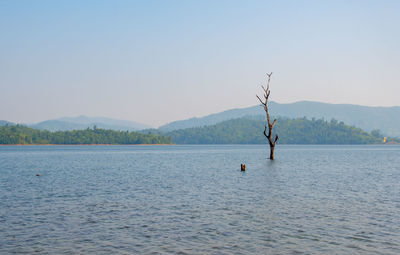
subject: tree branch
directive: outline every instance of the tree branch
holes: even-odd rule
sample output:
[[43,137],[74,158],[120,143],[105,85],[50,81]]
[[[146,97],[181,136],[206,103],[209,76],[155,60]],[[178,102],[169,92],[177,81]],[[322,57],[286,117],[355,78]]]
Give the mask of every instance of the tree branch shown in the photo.
[[269,139],[268,135],[266,133],[267,125],[265,125],[265,128],[263,134],[264,132],[265,137]]
[[[264,128],[263,134],[268,140],[270,147],[270,159],[273,160],[274,158],[274,153],[273,155],[275,145],[277,141],[279,138],[277,134],[276,135],[274,140],[272,137],[272,130],[276,123],[277,123],[277,119],[275,119],[271,124],[270,114],[269,116],[268,102],[270,94],[270,81],[272,73],[271,71],[271,73],[267,73],[267,84],[265,88],[262,84],[261,86],[263,90],[264,94],[263,94],[265,101],[261,100],[261,99],[257,94],[256,96],[261,103],[264,107],[265,113],[266,113],[267,123]],[[268,127],[268,134],[267,131],[267,125]]]
[[256,96],[259,100],[261,103],[261,104],[265,106],[267,104],[263,102],[257,94]]
[[278,139],[279,139],[278,135],[277,133],[275,139],[273,143],[275,145]]
[[267,73],[268,78],[267,83],[267,90],[265,91],[269,91],[270,84],[270,80],[272,73],[273,72],[269,73],[270,74]]
[[272,122],[271,128],[273,128],[277,121],[277,119],[274,119],[273,124]]
[[267,90],[266,89],[262,84],[261,86],[262,88],[265,93],[266,93]]

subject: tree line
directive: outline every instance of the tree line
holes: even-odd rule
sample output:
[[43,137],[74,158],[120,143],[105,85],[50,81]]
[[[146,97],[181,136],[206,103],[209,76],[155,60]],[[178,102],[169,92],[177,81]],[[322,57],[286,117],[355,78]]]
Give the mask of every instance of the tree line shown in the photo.
[[53,132],[34,129],[21,125],[7,125],[5,126],[0,126],[0,144],[171,144],[172,142],[171,138],[169,137],[157,135],[150,133],[145,134],[136,132],[120,131],[102,129],[94,127],[93,129],[89,128],[84,130],[62,131]]
[[[94,127],[83,130],[63,131],[52,132],[48,131],[34,129],[21,125],[10,125],[0,126],[0,144],[173,144],[265,144],[266,142],[263,132],[265,127],[265,117],[261,116],[254,116],[235,119],[222,122],[215,125],[177,130],[165,133],[155,129],[135,132],[107,130]],[[275,128],[279,133],[279,144],[381,144],[383,140],[383,136],[377,129],[371,132],[367,132],[355,127],[347,125],[342,122],[333,119],[329,121],[322,119],[315,119],[299,118],[295,119],[281,118],[277,118]],[[388,142],[395,142],[399,143],[400,139],[389,138]]]
[[[277,118],[275,128],[279,133],[279,143],[284,144],[378,144],[382,143],[383,137],[379,131],[367,132],[355,127],[347,125],[334,119],[329,121],[322,119],[315,119],[299,118],[295,119],[281,118]],[[265,144],[266,142],[263,134],[265,123],[264,117],[247,117],[225,121],[214,125],[172,131],[164,134],[171,137],[173,142],[179,144]]]

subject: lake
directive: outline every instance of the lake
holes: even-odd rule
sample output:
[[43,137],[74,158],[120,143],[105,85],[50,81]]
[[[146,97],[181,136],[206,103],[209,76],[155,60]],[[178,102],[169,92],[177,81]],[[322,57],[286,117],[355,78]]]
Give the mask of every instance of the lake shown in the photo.
[[[7,254],[369,254],[400,254],[400,146],[291,146],[278,144],[275,151],[276,161],[267,160],[268,147],[256,145],[165,146],[0,146],[0,254]],[[240,163],[246,164],[246,172],[240,172]]]

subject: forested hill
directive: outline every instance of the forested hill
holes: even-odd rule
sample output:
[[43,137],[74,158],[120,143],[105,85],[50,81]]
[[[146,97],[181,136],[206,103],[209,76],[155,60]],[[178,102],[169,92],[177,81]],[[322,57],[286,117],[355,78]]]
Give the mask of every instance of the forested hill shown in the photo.
[[[283,144],[371,144],[382,143],[383,138],[378,131],[373,131],[372,134],[359,129],[334,120],[329,121],[303,118],[292,119],[280,118],[274,128],[279,134],[279,139],[278,143]],[[181,144],[265,144],[267,141],[263,134],[265,120],[258,118],[251,118],[246,117],[235,119],[222,122],[215,125],[184,129],[172,131],[164,134],[171,137],[174,143]]]
[[8,125],[4,126],[0,126],[0,144],[172,144],[171,138],[149,133],[150,134],[145,134],[134,132],[109,130],[96,128],[91,129],[68,131],[60,131],[56,132],[44,131],[30,128],[20,125]]
[[[304,101],[286,104],[277,103],[272,101],[269,103],[270,111],[273,116],[279,116],[289,118],[299,118],[303,117],[312,118],[337,119],[345,122],[346,124],[353,125],[369,132],[375,129],[380,129],[386,135],[400,137],[400,106],[392,107],[374,107],[345,104],[332,104],[317,102]],[[259,106],[247,107],[249,108],[234,109],[209,115],[204,117],[187,119],[187,120],[176,121],[160,127],[161,131],[167,132],[179,129],[198,127],[210,125],[214,125],[220,122],[252,115],[266,116],[263,108]]]
[[[160,136],[161,132],[156,130],[152,133],[148,131],[140,133],[136,132],[120,131],[101,129],[95,127],[82,130],[52,132],[34,129],[21,125],[12,125],[0,126],[0,144],[169,144],[173,143],[180,144],[265,144],[267,141],[263,134],[265,120],[260,117],[243,117],[222,122],[215,125],[171,131]],[[279,144],[382,144],[383,137],[377,130],[370,133],[334,120],[329,121],[303,118],[292,119],[284,118],[279,118],[274,130],[279,133]]]

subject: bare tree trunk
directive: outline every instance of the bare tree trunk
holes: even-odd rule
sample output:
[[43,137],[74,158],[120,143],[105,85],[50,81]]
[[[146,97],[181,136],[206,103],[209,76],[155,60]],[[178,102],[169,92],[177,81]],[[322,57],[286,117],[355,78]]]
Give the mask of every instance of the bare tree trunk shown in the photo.
[[273,160],[274,158],[274,153],[275,145],[271,147],[270,145],[270,159]]
[[[272,74],[272,71],[271,73],[267,74],[268,78],[267,83],[267,87],[261,86],[264,92],[264,101],[257,95],[256,95],[259,100],[264,107],[265,113],[266,111],[267,125],[266,124],[265,127],[264,131],[264,135],[268,140],[270,147],[270,159],[273,160],[274,158],[274,150],[276,143],[278,139],[278,135],[276,133],[275,139],[272,138],[272,130],[277,121],[276,119],[271,123],[268,106],[268,101],[270,93],[270,88],[269,90],[270,84],[270,78]],[[267,132],[267,127],[268,125],[268,135]]]

